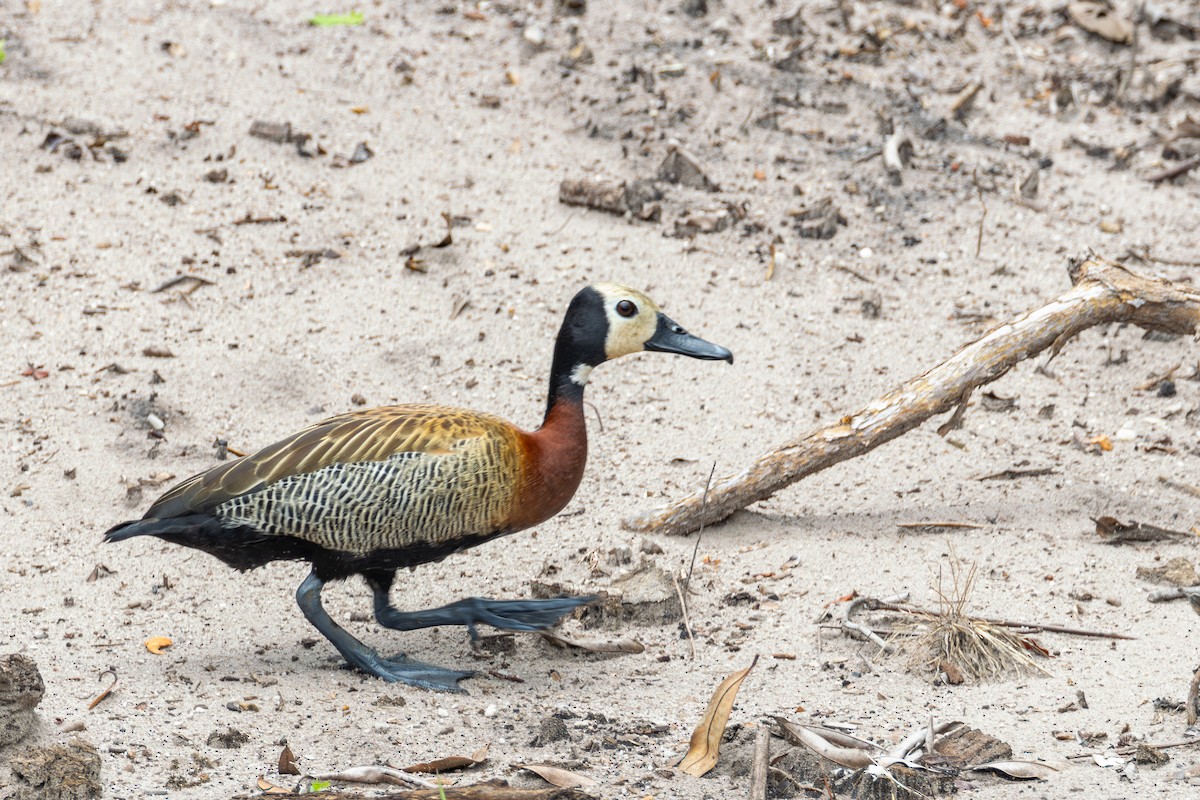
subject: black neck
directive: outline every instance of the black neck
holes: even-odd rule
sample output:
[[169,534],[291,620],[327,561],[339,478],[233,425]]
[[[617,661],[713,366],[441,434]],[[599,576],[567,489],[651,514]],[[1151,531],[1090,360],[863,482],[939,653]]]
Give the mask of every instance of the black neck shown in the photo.
[[551,370],[546,414],[548,418],[552,409],[559,403],[583,404],[584,385],[571,379],[574,374],[586,380],[586,374],[582,375],[575,370],[583,368],[583,373],[606,360],[605,345],[608,325],[602,298],[594,288],[586,287],[573,298],[568,308],[556,339]]
[[562,402],[583,404],[584,386],[573,381],[571,375],[584,363],[573,349],[569,347],[560,339],[556,344],[550,377],[546,411],[547,418],[556,404]]

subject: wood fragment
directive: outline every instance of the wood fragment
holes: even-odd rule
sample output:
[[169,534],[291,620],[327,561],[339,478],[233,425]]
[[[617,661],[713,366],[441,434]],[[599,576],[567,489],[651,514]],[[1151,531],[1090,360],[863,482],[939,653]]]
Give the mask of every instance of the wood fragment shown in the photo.
[[[443,787],[426,789],[397,791],[370,795],[338,790],[328,790],[318,794],[289,792],[280,794],[271,793],[271,797],[281,800],[311,800],[315,798],[322,800],[592,800],[595,796],[579,789],[554,787],[538,789],[513,788],[501,782],[487,782],[463,787]],[[231,800],[256,800],[260,796],[240,794],[233,796]]]
[[1159,603],[1188,598],[1196,597],[1200,597],[1200,586],[1192,587],[1176,587],[1168,589],[1158,590],[1150,593],[1147,597],[1148,602],[1155,603]]
[[118,680],[115,670],[110,669],[100,673],[100,680],[103,681],[106,676],[111,676],[111,683],[99,693],[87,706],[87,710],[92,710],[103,701],[110,696],[117,686]]
[[998,327],[942,363],[829,426],[816,429],[769,452],[743,470],[715,481],[703,510],[700,492],[626,518],[622,525],[631,531],[688,534],[706,523],[714,523],[810,475],[867,452],[910,431],[932,417],[952,409],[967,390],[995,381],[1021,362],[1089,328],[1112,322],[1128,322],[1145,329],[1192,335],[1200,326],[1200,289],[1142,274],[1089,253],[1070,261],[1069,271],[1074,287],[1042,307],[1027,312]]
[[[770,758],[770,735],[766,726],[760,723],[755,731],[754,747],[749,795],[749,800],[766,800],[768,774]],[[1199,670],[1196,675],[1200,675]]]
[[951,103],[950,110],[953,116],[957,119],[961,120],[969,113],[977,96],[983,87],[983,83],[978,80],[973,80],[959,93]]
[[1200,165],[1200,157],[1194,157],[1146,176],[1146,180],[1153,183],[1163,182],[1185,174]]
[[991,480],[1012,480],[1024,477],[1033,477],[1056,474],[1055,468],[1047,467],[1045,468],[1009,469],[977,477],[974,479],[980,481]]
[[1200,487],[1175,481],[1164,476],[1160,475],[1158,478],[1159,482],[1166,486],[1183,492],[1195,497],[1200,497]]
[[1196,725],[1199,710],[1197,704],[1200,693],[1200,665],[1194,671],[1189,687],[1186,704],[1187,719],[1189,727]]
[[886,641],[871,629],[853,620],[853,613],[864,605],[870,606],[875,601],[871,598],[859,597],[846,604],[843,608],[838,622],[844,630],[875,643],[884,653],[894,653],[895,647]]

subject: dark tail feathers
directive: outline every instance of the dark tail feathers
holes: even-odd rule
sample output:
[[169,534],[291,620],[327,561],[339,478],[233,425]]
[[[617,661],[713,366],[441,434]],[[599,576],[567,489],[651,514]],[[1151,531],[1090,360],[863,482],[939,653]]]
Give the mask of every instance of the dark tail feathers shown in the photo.
[[200,534],[210,528],[217,527],[216,522],[210,515],[189,515],[189,516],[164,519],[148,518],[123,522],[109,529],[104,535],[104,542],[118,542],[140,535],[153,535],[165,538]]

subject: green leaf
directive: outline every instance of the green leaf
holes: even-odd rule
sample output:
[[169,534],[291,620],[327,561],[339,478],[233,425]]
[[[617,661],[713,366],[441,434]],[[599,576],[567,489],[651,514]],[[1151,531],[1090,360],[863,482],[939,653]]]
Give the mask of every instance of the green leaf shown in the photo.
[[0,39],[0,64],[4,63],[6,59],[6,55],[5,48],[6,40]]
[[321,14],[315,15],[308,20],[310,25],[321,27],[340,26],[357,26],[363,23],[365,18],[363,13],[358,11],[345,14]]
[[331,788],[332,784],[330,781],[312,781],[309,786],[310,791],[314,793],[324,791]]

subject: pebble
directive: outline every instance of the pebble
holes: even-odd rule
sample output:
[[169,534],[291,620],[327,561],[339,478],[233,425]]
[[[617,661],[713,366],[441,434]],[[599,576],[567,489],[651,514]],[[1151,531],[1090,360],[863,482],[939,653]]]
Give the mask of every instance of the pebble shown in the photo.
[[160,417],[153,413],[147,413],[146,420],[151,428],[157,431],[162,431],[165,427],[165,423]]
[[535,25],[527,25],[523,32],[523,38],[528,44],[536,48],[539,48],[545,45],[545,34],[541,28]]
[[864,247],[859,250],[859,257],[864,260],[867,260],[873,257],[873,249],[869,247]]
[[1135,441],[1137,438],[1136,432],[1128,428],[1122,428],[1115,434],[1114,439],[1118,441],[1127,442]]
[[496,717],[498,713],[498,707],[494,704],[490,704],[483,710],[483,715],[488,718]]

